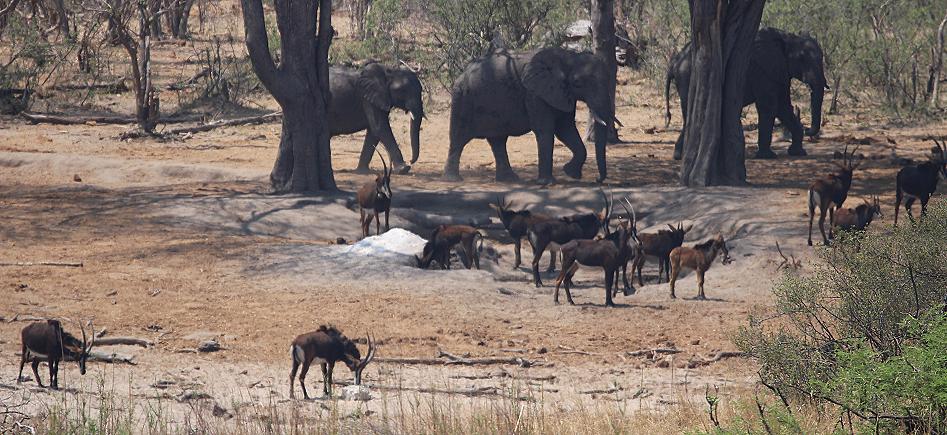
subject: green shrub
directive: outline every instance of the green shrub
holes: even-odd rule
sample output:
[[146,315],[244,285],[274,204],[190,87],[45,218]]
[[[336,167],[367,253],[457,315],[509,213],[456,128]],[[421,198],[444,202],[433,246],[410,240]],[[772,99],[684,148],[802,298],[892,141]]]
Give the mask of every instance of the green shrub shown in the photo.
[[776,313],[764,319],[751,318],[749,326],[741,329],[735,338],[736,345],[759,360],[761,381],[787,400],[814,400],[834,405],[864,419],[867,424],[880,424],[940,432],[947,430],[947,311],[947,205],[938,202],[917,225],[906,224],[886,232],[842,233],[832,247],[819,250],[820,264],[812,276],[785,275],[775,286]]

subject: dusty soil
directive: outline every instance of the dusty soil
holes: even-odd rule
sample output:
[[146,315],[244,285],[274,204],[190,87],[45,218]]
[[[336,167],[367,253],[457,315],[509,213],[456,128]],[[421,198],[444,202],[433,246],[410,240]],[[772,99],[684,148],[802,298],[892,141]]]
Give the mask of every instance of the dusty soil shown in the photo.
[[[687,189],[676,187],[678,163],[670,159],[679,124],[663,129],[663,100],[650,81],[623,73],[618,100],[624,143],[609,148],[609,185],[617,196],[627,195],[635,205],[644,231],[681,221],[695,226],[685,242],[690,245],[720,232],[727,238],[735,264],[715,264],[706,277],[709,301],[692,300],[697,288],[692,274],[681,280],[676,301],[669,298],[667,283],[655,284],[656,266],[650,263],[636,295],[618,298],[618,308],[605,308],[600,272],[584,269],[577,277],[577,306],[552,304],[553,273],[543,274],[547,287],[533,288],[526,267],[512,270],[512,246],[487,205],[499,195],[553,214],[596,209],[602,206],[594,181],[594,161],[587,162],[583,181],[571,181],[558,169],[559,183],[548,187],[494,183],[492,156],[485,142],[470,143],[462,161],[463,184],[439,180],[447,148],[448,116],[444,95],[435,95],[422,131],[422,158],[407,176],[395,176],[393,225],[426,234],[425,224],[413,218],[418,211],[479,222],[501,257],[481,271],[421,271],[407,266],[339,258],[338,236],[352,242],[360,233],[352,191],[369,177],[352,173],[362,141],[360,133],[333,139],[333,160],[342,194],[321,196],[270,196],[266,181],[279,138],[279,124],[225,128],[183,139],[121,141],[124,126],[33,126],[18,118],[0,118],[0,262],[79,261],[84,268],[0,267],[0,388],[30,393],[37,402],[56,400],[57,394],[36,388],[31,378],[15,386],[19,357],[19,315],[92,319],[109,334],[147,337],[158,344],[150,349],[116,348],[135,357],[137,366],[91,364],[90,375],[80,378],[74,364],[65,365],[64,384],[73,392],[96,394],[101,378],[141,398],[171,396],[198,389],[230,408],[265,400],[287,401],[288,345],[294,336],[328,322],[357,337],[371,331],[380,343],[379,357],[435,357],[438,348],[458,355],[522,357],[537,364],[531,368],[504,367],[512,376],[555,376],[542,382],[512,379],[495,367],[423,367],[377,363],[365,372],[370,385],[447,388],[520,385],[557,403],[630,401],[637,407],[651,408],[702,395],[705,384],[722,385],[724,395],[753,388],[755,369],[747,359],[735,358],[693,368],[688,364],[733,347],[729,338],[752,311],[766,308],[776,273],[775,239],[812,269],[813,249],[806,246],[805,189],[810,181],[830,169],[833,152],[860,141],[866,158],[854,181],[852,203],[867,195],[881,195],[885,216],[877,229],[891,223],[896,157],[920,158],[930,146],[929,135],[943,135],[947,123],[901,128],[869,115],[828,116],[821,139],[807,142],[808,158],[787,158],[785,140],[775,143],[780,159],[747,161],[750,187]],[[529,134],[508,143],[513,167],[525,181],[536,176],[535,142]],[[225,349],[212,354],[182,353],[207,337],[217,337]],[[625,351],[675,347],[683,352],[669,357],[627,357]],[[407,143],[407,116],[394,112],[392,121],[401,143]],[[556,147],[556,168],[568,160],[567,149]],[[618,385],[622,389],[609,395],[583,392]],[[309,377],[310,392],[319,392],[319,374]],[[274,110],[270,99],[260,95],[257,104]],[[747,144],[756,144],[755,132],[748,132]],[[340,364],[337,378],[350,379]],[[108,97],[126,102],[128,95]],[[369,409],[385,406],[372,400]]]

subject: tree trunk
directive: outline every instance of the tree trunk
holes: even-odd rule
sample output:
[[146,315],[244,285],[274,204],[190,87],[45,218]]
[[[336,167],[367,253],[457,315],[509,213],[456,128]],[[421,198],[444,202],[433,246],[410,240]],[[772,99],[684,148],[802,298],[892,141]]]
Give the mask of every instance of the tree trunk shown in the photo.
[[168,28],[172,36],[177,39],[183,39],[187,38],[189,34],[188,23],[189,14],[194,4],[194,0],[166,0],[165,5]]
[[947,27],[947,13],[940,23],[938,28],[936,50],[932,76],[933,78],[933,84],[930,97],[930,108],[936,108],[939,106],[939,87],[940,77],[943,66],[943,55],[945,48],[945,27]]
[[[593,47],[596,54],[602,59],[606,66],[606,84],[610,97],[611,113],[615,114],[615,99],[617,83],[617,72],[615,24],[614,10],[615,6],[614,0],[591,0],[591,14]],[[607,125],[608,143],[614,144],[620,142],[614,120],[609,120]],[[590,112],[586,137],[587,141],[595,141],[595,122]]]
[[688,121],[684,132],[683,157],[680,182],[685,186],[741,185],[746,183],[745,145],[741,118],[745,77],[753,42],[761,20],[765,0],[689,0],[690,7],[693,49],[691,53],[692,72],[689,84]]
[[254,70],[262,83],[281,107],[283,112],[282,131],[278,155],[270,177],[274,190],[279,193],[290,192],[337,191],[331,164],[330,139],[327,121],[328,92],[328,52],[333,32],[331,25],[331,0],[296,1],[290,0],[275,0],[274,4],[281,41],[281,62],[277,66],[270,55],[261,0],[241,0],[248,50]]

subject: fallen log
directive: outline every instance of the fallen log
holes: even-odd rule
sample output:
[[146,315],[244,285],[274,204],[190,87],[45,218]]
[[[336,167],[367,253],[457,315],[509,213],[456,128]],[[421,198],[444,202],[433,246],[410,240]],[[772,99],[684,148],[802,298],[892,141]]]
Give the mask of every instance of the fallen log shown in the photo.
[[444,351],[438,348],[438,358],[445,358],[448,360],[447,364],[462,365],[482,365],[503,364],[518,365],[522,367],[529,367],[534,364],[532,361],[517,357],[498,357],[470,358],[460,357]]
[[92,350],[89,354],[89,360],[110,363],[123,363],[133,365],[138,365],[134,360],[134,356],[127,355],[111,352],[103,352]]
[[581,394],[613,394],[618,392],[623,391],[623,387],[618,386],[605,389],[598,389],[584,390],[578,392]]
[[53,90],[62,91],[91,90],[104,90],[111,93],[118,93],[127,92],[129,89],[125,83],[125,79],[119,79],[113,82],[105,83],[81,84],[65,84],[57,85],[52,88]]
[[694,368],[711,364],[727,358],[747,357],[749,355],[744,352],[736,351],[720,351],[711,357],[704,359],[693,359],[687,363],[687,368]]
[[0,267],[35,267],[39,266],[58,267],[83,267],[83,262],[0,262]]
[[654,349],[645,349],[627,352],[626,355],[631,357],[635,357],[647,355],[668,354],[675,354],[683,352],[679,349],[673,348],[656,348]]
[[95,346],[129,345],[144,347],[146,348],[155,345],[152,341],[145,339],[133,337],[109,337],[107,338],[96,338],[95,342]]
[[[163,131],[156,134],[165,136],[174,135],[183,135],[209,131],[217,128],[229,126],[248,125],[259,124],[279,120],[283,117],[281,112],[274,112],[263,115],[225,120],[214,121],[191,127],[176,128]],[[121,139],[132,139],[152,136],[149,133],[137,130],[126,132],[121,135]]]
[[[21,112],[20,116],[29,121],[35,124],[42,123],[60,125],[111,124],[115,125],[134,124],[138,123],[137,118],[124,116],[89,116],[85,117],[44,114],[25,112]],[[160,124],[166,124],[190,122],[197,122],[203,119],[204,115],[187,115],[162,118],[156,122]]]

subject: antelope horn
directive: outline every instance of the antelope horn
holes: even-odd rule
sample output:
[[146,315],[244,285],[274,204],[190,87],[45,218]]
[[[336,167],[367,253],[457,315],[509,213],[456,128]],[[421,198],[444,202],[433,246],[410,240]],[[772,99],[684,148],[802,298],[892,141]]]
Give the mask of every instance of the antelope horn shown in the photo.
[[630,212],[632,216],[632,226],[635,227],[637,222],[636,215],[633,204],[631,204],[627,197],[624,197],[624,201],[627,203],[631,210]]
[[366,366],[374,359],[376,353],[376,349],[375,341],[373,336],[369,335],[367,338],[369,349],[367,354],[360,364],[360,368],[364,368]]
[[389,177],[389,172],[388,167],[384,158],[378,149],[376,144],[375,151],[377,155],[378,155],[381,160],[383,164],[383,174],[385,177]]

